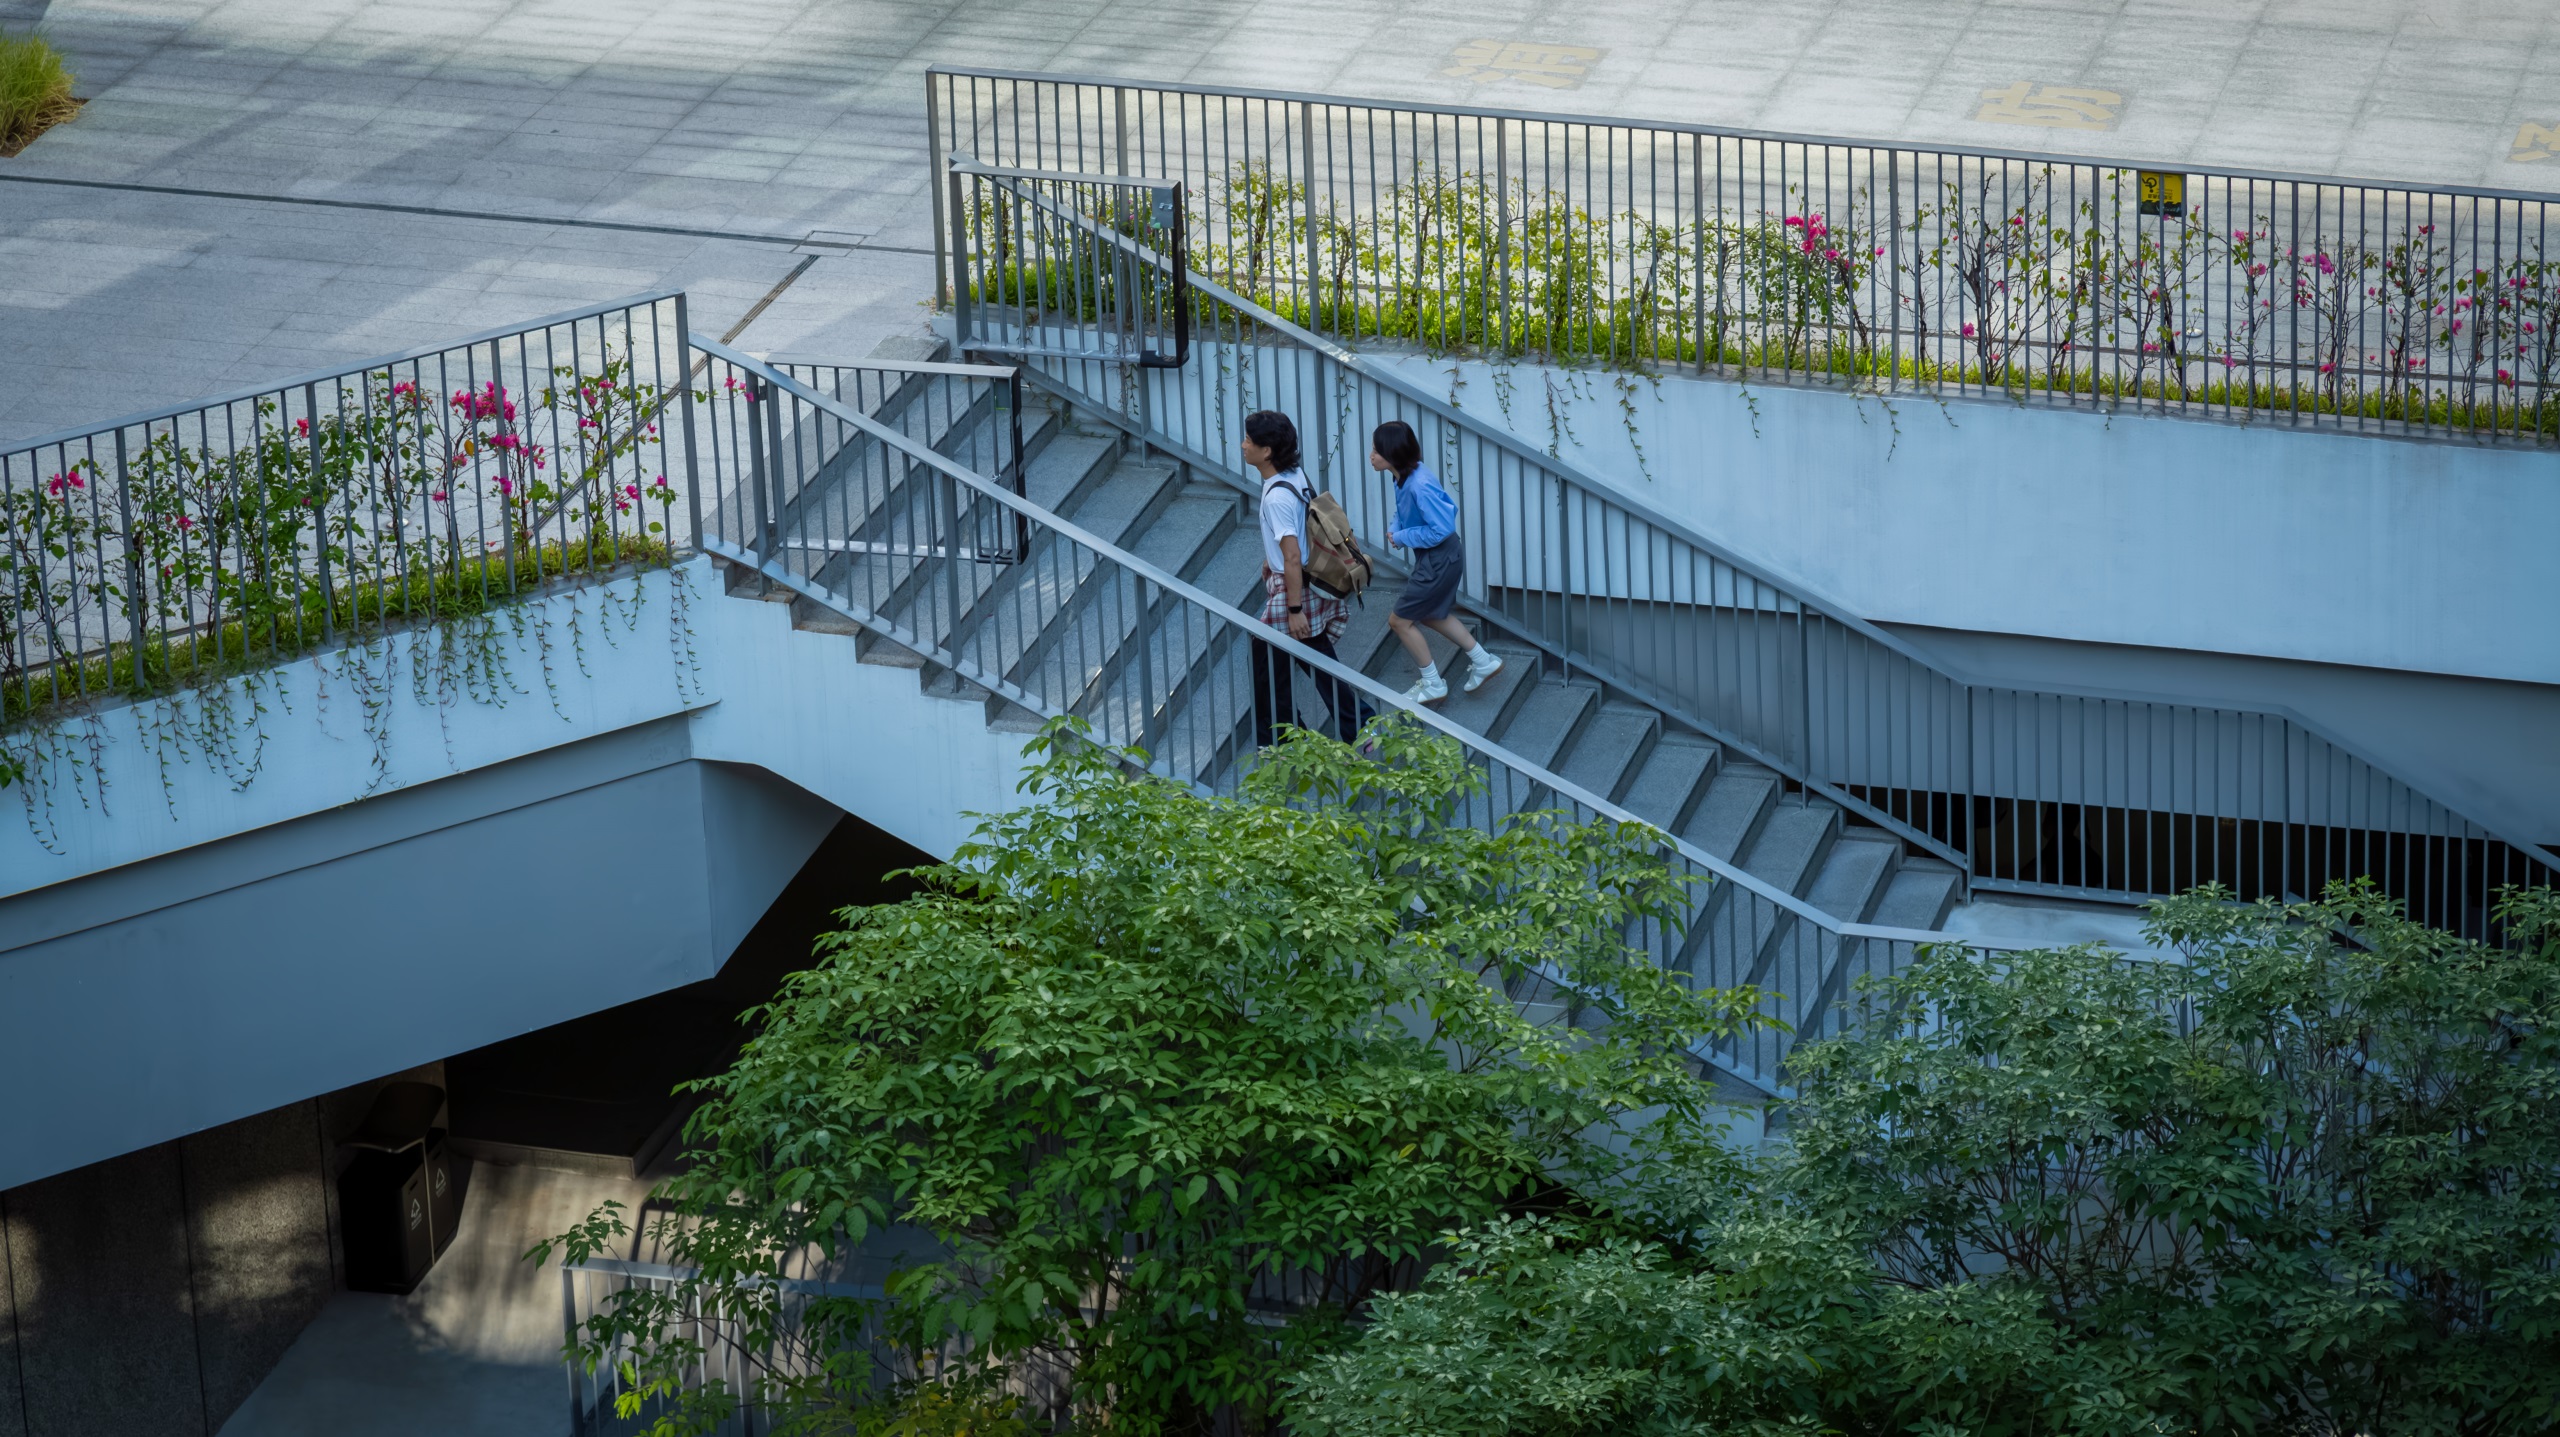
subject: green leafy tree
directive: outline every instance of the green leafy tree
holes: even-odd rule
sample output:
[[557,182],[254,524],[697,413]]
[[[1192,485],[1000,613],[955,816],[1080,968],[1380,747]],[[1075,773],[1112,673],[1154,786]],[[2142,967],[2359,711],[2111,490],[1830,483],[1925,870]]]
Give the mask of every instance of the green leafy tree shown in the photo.
[[[1593,1221],[1638,1221],[1678,1199],[1669,1176],[1712,1164],[1719,1130],[1690,1051],[1744,1021],[1751,993],[1691,993],[1626,942],[1635,924],[1670,922],[1687,904],[1651,830],[1532,812],[1493,826],[1466,821],[1485,799],[1477,773],[1455,746],[1391,718],[1368,730],[1369,756],[1303,733],[1266,754],[1236,799],[1203,799],[1055,726],[1034,742],[1028,807],[986,820],[952,865],[924,870],[909,902],[844,913],[814,969],[793,978],[692,1125],[696,1162],[662,1188],[667,1251],[700,1273],[676,1290],[628,1294],[581,1335],[582,1356],[628,1363],[637,1387],[669,1398],[667,1429],[707,1426],[743,1399],[817,1426],[926,1402],[947,1413],[1009,1395],[1044,1423],[1144,1434],[1266,1430],[1282,1377],[1333,1345],[1372,1300],[1412,1281],[1440,1233],[1511,1213],[1580,1212]],[[772,1278],[840,1255],[885,1222],[924,1229],[940,1251],[895,1273],[883,1302],[828,1297],[789,1307]],[[801,1359],[745,1390],[687,1386],[696,1313],[729,1323],[749,1351],[797,1343]],[[613,1240],[621,1218],[607,1211],[561,1241],[574,1258]]]
[[1469,1233],[1421,1293],[1383,1298],[1365,1335],[1300,1378],[1290,1412],[1295,1431],[1339,1437],[1778,1432],[2034,1434],[2523,1434],[2560,1430],[2560,902],[2547,892],[2513,895],[2502,911],[2507,947],[2462,940],[2412,923],[2367,887],[2301,905],[2236,907],[2215,890],[2156,905],[2151,930],[2184,964],[2136,964],[2092,949],[2004,956],[1998,965],[1940,950],[1877,991],[1868,1025],[1797,1052],[1788,1142],[1650,1242],[1546,1218]]

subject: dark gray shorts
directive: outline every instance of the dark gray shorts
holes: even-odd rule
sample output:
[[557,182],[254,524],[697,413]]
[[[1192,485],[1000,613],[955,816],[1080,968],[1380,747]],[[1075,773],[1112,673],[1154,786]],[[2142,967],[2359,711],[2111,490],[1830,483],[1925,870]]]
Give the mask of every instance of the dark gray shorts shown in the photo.
[[1411,621],[1424,622],[1445,618],[1451,613],[1464,574],[1465,558],[1461,537],[1454,533],[1442,543],[1417,553],[1412,573],[1394,607],[1394,615]]

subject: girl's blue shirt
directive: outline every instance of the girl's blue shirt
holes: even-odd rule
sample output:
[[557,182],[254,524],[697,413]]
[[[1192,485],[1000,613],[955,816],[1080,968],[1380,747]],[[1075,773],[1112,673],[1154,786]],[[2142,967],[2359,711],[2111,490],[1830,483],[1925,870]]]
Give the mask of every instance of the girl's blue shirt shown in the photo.
[[1417,550],[1433,547],[1447,540],[1456,531],[1457,503],[1427,465],[1419,465],[1398,483],[1394,522],[1390,526],[1390,541],[1397,546]]

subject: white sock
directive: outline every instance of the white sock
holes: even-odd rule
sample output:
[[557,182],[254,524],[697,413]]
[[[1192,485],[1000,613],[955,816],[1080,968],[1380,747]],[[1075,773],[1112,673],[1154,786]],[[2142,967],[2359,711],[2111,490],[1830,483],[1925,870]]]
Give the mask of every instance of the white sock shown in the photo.
[[1426,683],[1438,679],[1440,675],[1436,664],[1424,664],[1420,671],[1420,679]]
[[1495,657],[1483,645],[1479,645],[1468,651],[1470,668],[1482,668],[1495,661]]

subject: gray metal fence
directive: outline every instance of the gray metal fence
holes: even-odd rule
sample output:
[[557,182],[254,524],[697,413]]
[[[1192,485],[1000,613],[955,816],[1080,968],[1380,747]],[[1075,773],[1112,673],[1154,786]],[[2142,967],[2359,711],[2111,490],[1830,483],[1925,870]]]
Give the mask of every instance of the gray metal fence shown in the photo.
[[[564,1341],[572,1344],[590,1337],[590,1324],[626,1303],[640,1303],[669,1318],[660,1330],[661,1342],[689,1345],[689,1359],[675,1379],[681,1393],[724,1392],[734,1405],[725,1419],[697,1437],[765,1437],[796,1414],[786,1406],[778,1411],[772,1400],[795,1383],[815,1380],[829,1373],[834,1325],[813,1328],[803,1321],[813,1300],[878,1301],[882,1287],[799,1278],[777,1279],[765,1285],[771,1310],[762,1323],[752,1323],[740,1314],[706,1307],[699,1299],[696,1269],[599,1257],[561,1267]],[[638,1437],[670,1410],[669,1394],[649,1390],[629,1365],[633,1353],[619,1344],[592,1362],[567,1360],[571,1437]]]
[[[1294,413],[1310,437],[1310,469],[1339,497],[1373,553],[1387,554],[1393,482],[1366,466],[1368,434],[1390,417],[1414,424],[1433,468],[1461,494],[1469,600],[1480,614],[1568,665],[1614,685],[1966,868],[1978,884],[2107,899],[2146,898],[2218,881],[2246,896],[2309,896],[2331,880],[2374,877],[2424,921],[2475,935],[2489,932],[2500,887],[2551,882],[2555,859],[2528,835],[2493,833],[2289,713],[2182,703],[2144,695],[2033,690],[1975,682],[1944,670],[1876,626],[1747,562],[1554,456],[1466,415],[1418,385],[1198,272],[1197,362],[1179,372],[1126,365],[1101,346],[1073,359],[1054,316],[1038,321],[1041,343],[1029,362],[1042,381],[1212,473],[1231,470],[1244,414],[1262,407]],[[972,212],[1035,208],[1071,218],[1079,198],[955,159]],[[1086,216],[1081,223],[1106,242],[1075,251],[1123,267],[1134,250],[1169,268],[1180,259]],[[961,305],[962,342],[1011,348],[1014,311]],[[981,290],[992,251],[968,246],[955,253],[954,291]],[[1027,262],[1018,241],[1002,250],[1004,265]]]
[[940,66],[925,81],[935,159],[1179,181],[1188,193],[1196,269],[1324,336],[1625,364],[1684,364],[1776,379],[2493,442],[2560,443],[2560,275],[2551,196],[2188,168],[2149,171],[2136,161],[1849,141],[1683,125]]
[[44,722],[104,697],[188,687],[366,633],[482,609],[545,587],[629,564],[668,562],[696,529],[687,439],[685,296],[669,292],[634,297],[351,367],[17,444],[0,454],[0,729]]

